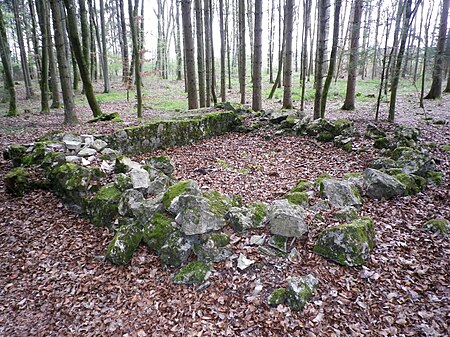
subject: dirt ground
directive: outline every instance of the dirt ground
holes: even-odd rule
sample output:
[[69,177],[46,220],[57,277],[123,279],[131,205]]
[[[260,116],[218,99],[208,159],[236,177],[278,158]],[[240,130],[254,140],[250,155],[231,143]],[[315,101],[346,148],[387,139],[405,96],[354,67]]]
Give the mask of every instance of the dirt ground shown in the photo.
[[[421,127],[423,141],[437,145],[431,150],[444,177],[441,187],[431,187],[416,195],[385,201],[365,201],[361,214],[371,216],[375,222],[377,245],[366,265],[360,268],[346,268],[325,260],[312,252],[312,247],[320,230],[336,221],[328,211],[323,213],[323,221],[314,221],[307,239],[289,243],[300,252],[300,259],[294,263],[283,257],[268,257],[245,242],[251,234],[262,234],[267,229],[232,235],[232,249],[236,257],[241,252],[258,263],[244,272],[237,270],[235,259],[216,264],[210,279],[212,286],[200,292],[193,286],[174,285],[170,276],[177,270],[162,267],[157,256],[141,246],[129,266],[117,267],[104,260],[105,248],[113,236],[107,229],[97,228],[69,210],[49,191],[36,190],[19,199],[5,193],[2,177],[12,165],[1,158],[0,166],[0,335],[5,336],[418,336],[448,336],[450,316],[450,246],[448,237],[423,232],[422,227],[429,218],[440,217],[450,219],[450,154],[441,149],[441,145],[450,145],[450,125],[435,124],[436,120],[450,122],[450,98],[447,94],[441,101],[426,102],[426,110],[419,109],[413,96],[402,97],[398,106],[397,123]],[[362,171],[376,152],[346,153],[327,144],[318,144],[304,137],[284,136],[267,140],[261,133],[247,135],[229,134],[189,146],[166,150],[176,162],[178,177],[197,179],[204,188],[216,188],[224,192],[238,194],[247,200],[273,200],[288,190],[297,180],[309,177],[313,179],[324,171],[338,177],[349,171]],[[51,130],[99,133],[118,127],[115,123],[87,124],[71,128],[62,126],[62,111],[57,111],[45,116],[33,112],[12,118],[0,116],[0,150],[13,142],[26,143]],[[273,289],[284,286],[287,276],[314,274],[320,283],[312,302],[297,314],[284,305],[272,308],[267,305],[267,298]],[[356,112],[344,113],[339,110],[338,101],[329,105],[329,118],[349,117],[361,131],[373,118],[373,103],[360,103]],[[120,110],[126,122],[134,123],[134,116],[125,114],[131,104],[104,104],[107,111]],[[89,119],[87,108],[81,105],[79,109],[83,122]],[[148,117],[159,115],[157,111],[148,110]],[[382,121],[381,125],[390,130],[394,127]],[[360,139],[358,144],[366,147],[366,140]],[[383,105],[382,117],[387,113]]]

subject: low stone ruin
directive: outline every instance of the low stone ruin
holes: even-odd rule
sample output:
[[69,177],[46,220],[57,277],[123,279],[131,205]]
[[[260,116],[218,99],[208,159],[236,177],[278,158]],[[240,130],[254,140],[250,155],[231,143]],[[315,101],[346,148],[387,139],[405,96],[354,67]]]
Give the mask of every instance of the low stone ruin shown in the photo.
[[[178,181],[172,176],[175,169],[169,157],[153,157],[137,163],[122,153],[135,153],[189,142],[192,135],[194,140],[222,133],[236,124],[226,112],[222,119],[226,126],[214,126],[221,118],[216,115],[200,117],[188,122],[164,122],[144,128],[130,128],[105,136],[92,136],[56,135],[45,141],[27,145],[11,145],[4,155],[16,167],[5,176],[5,186],[11,192],[19,196],[31,188],[40,187],[50,188],[72,208],[90,220],[94,225],[110,228],[114,235],[105,252],[106,259],[112,263],[122,265],[129,263],[136,249],[142,244],[159,256],[162,265],[181,268],[172,281],[181,284],[198,284],[200,290],[209,285],[208,277],[213,264],[234,257],[229,232],[261,231],[261,235],[252,235],[248,244],[259,246],[262,254],[273,256],[284,254],[295,255],[295,248],[288,252],[287,239],[306,237],[309,231],[306,215],[314,215],[325,209],[332,209],[343,224],[326,228],[320,233],[314,246],[314,252],[343,266],[362,266],[376,245],[375,232],[376,226],[370,218],[357,216],[365,198],[385,199],[416,193],[431,183],[439,184],[441,177],[430,154],[418,143],[418,133],[415,129],[405,128],[399,129],[394,138],[383,143],[390,144],[363,174],[349,174],[342,180],[323,175],[315,181],[302,180],[286,195],[270,204],[260,203],[243,204],[240,198],[224,195],[217,191],[203,191],[194,180]],[[335,122],[320,120],[308,123],[302,119],[277,116],[271,114],[268,118],[291,128],[313,136],[320,140],[327,141],[351,137],[354,133],[352,123],[345,121]],[[313,294],[319,282],[313,275],[293,277],[287,280],[287,286],[274,291],[267,301],[272,305],[286,303],[294,310],[301,310]],[[370,125],[365,136],[373,138],[376,144],[387,135]],[[241,254],[237,259],[237,268],[242,271],[250,267],[255,262]],[[429,229],[442,228],[448,232],[448,222],[430,223]],[[31,174],[30,169],[38,173]]]

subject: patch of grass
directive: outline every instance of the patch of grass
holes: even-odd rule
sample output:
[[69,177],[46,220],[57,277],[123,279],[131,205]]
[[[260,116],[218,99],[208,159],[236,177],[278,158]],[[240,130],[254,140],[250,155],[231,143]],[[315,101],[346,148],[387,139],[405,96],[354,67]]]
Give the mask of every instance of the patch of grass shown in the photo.
[[127,98],[127,94],[126,91],[116,91],[114,92],[98,94],[97,93],[96,97],[99,104],[105,103],[118,102],[126,102]]
[[152,108],[160,110],[169,111],[182,111],[187,109],[188,108],[187,101],[186,99],[182,100],[178,99],[171,99],[167,100],[155,99],[154,100],[150,100],[146,103],[152,107]]

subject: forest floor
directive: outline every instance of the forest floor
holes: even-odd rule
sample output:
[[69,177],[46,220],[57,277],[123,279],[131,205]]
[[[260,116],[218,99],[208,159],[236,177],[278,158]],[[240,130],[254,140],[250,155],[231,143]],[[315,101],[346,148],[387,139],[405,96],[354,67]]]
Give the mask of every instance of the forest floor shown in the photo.
[[[403,95],[398,104],[397,123],[416,126],[422,129],[421,139],[436,144],[432,152],[444,177],[441,187],[431,187],[416,195],[385,201],[365,200],[361,214],[374,218],[377,245],[366,265],[360,268],[346,268],[325,260],[311,251],[320,230],[336,221],[328,211],[323,213],[323,222],[312,222],[308,239],[290,243],[301,253],[298,261],[290,261],[285,257],[268,257],[246,243],[251,234],[261,234],[261,230],[231,236],[234,255],[242,252],[258,264],[240,272],[232,260],[216,264],[210,279],[213,285],[200,293],[194,287],[173,284],[171,277],[175,270],[161,266],[158,257],[141,246],[129,266],[119,267],[112,265],[102,257],[113,234],[104,228],[95,228],[87,221],[69,210],[50,191],[36,190],[18,199],[4,192],[3,176],[12,167],[8,161],[0,160],[0,336],[394,336],[448,336],[450,316],[450,238],[423,231],[422,226],[428,219],[438,217],[450,218],[450,157],[440,146],[450,144],[450,125],[437,125],[434,121],[450,121],[450,97],[445,95],[441,101],[426,101],[426,110],[418,109],[415,96]],[[232,133],[186,146],[166,150],[176,163],[176,177],[197,179],[204,188],[215,188],[227,193],[240,195],[246,200],[274,200],[303,178],[313,179],[325,171],[338,178],[347,172],[361,172],[376,154],[373,149],[362,154],[344,152],[327,144],[322,144],[305,137],[282,136],[275,138],[266,137],[268,130],[246,135]],[[104,102],[104,111],[119,111],[126,122],[120,124],[109,122],[64,128],[62,111],[53,111],[45,116],[32,111],[15,118],[0,116],[0,151],[12,143],[27,143],[52,130],[92,133],[101,133],[136,122],[131,110],[133,104],[124,102]],[[267,297],[273,289],[284,286],[287,276],[314,274],[321,281],[312,302],[297,314],[284,305],[272,308],[267,305]],[[359,103],[356,111],[347,114],[338,109],[340,102],[331,100],[328,114],[330,118],[349,117],[361,132],[373,118],[373,101]],[[155,109],[146,109],[146,117],[164,118],[173,114]],[[78,109],[83,122],[91,118],[86,105],[80,101]],[[366,139],[356,141],[357,146],[369,146]],[[280,106],[278,102],[266,102],[265,106]],[[389,130],[394,126],[380,122]],[[383,104],[382,117],[387,113]]]

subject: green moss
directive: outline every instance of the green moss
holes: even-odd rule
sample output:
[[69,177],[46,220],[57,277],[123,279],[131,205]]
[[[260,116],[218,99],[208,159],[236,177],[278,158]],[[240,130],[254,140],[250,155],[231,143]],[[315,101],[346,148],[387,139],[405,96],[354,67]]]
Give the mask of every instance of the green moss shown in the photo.
[[312,297],[315,290],[317,288],[318,282],[313,276],[309,275],[308,276],[298,277],[291,277],[288,281],[288,285],[286,289],[286,302],[293,311],[299,311],[303,309],[307,303]]
[[341,148],[346,152],[352,152],[353,150],[353,145],[351,141],[349,142],[348,142],[342,145]]
[[390,143],[389,139],[385,137],[380,137],[382,138],[376,138],[374,141],[374,142],[373,146],[378,149],[386,149],[390,147]]
[[279,289],[275,289],[270,295],[268,299],[268,304],[271,306],[277,306],[284,303],[286,299],[286,289],[284,288],[277,288]]
[[143,240],[148,247],[154,251],[158,252],[165,243],[169,237],[175,230],[172,224],[173,220],[163,214],[159,213],[155,213],[150,221],[150,225],[145,227],[143,235]]
[[400,168],[389,168],[385,170],[386,173],[393,176],[403,173],[403,170]]
[[358,172],[352,172],[348,173],[345,173],[343,177],[346,179],[353,178],[362,178],[362,174]]
[[209,265],[203,262],[197,261],[193,261],[180,269],[178,273],[174,275],[173,281],[177,284],[199,284],[203,282],[211,271],[211,269]]
[[430,171],[428,172],[427,173],[427,179],[433,182],[436,186],[440,186],[442,182],[443,176],[444,175],[440,172],[436,171]]
[[142,237],[142,229],[138,226],[132,223],[123,225],[118,229],[113,239],[108,246],[106,252],[106,257],[111,263],[119,265],[123,265],[128,264],[131,260],[135,250],[137,249],[141,241]]
[[220,192],[213,190],[211,190],[204,193],[204,196],[209,200],[210,204],[210,211],[215,215],[219,217],[224,217],[225,213],[233,206],[231,198],[220,193]]
[[353,266],[362,265],[368,257],[370,252],[375,247],[375,235],[373,227],[373,222],[369,217],[364,217],[353,221],[349,224],[346,224],[330,227],[321,232],[317,241],[313,249],[314,252],[338,263],[347,266]]
[[320,132],[316,137],[317,140],[324,142],[329,142],[333,140],[335,136],[333,133],[326,131],[322,131],[324,132]]
[[441,148],[444,152],[445,151],[450,152],[450,145],[442,145]]
[[266,217],[267,213],[267,205],[263,203],[252,203],[248,205],[248,207],[252,215],[251,218],[252,218],[252,222],[254,227],[259,227],[263,224],[262,223]]
[[327,179],[331,179],[333,177],[327,173],[323,173],[315,180],[315,184],[320,186],[322,184],[323,180]]
[[309,196],[308,195],[306,192],[291,192],[286,195],[285,196],[284,198],[288,200],[290,203],[298,205],[304,205],[308,203]]
[[398,160],[403,154],[407,152],[414,151],[414,149],[410,147],[402,146],[400,146],[398,147],[392,151],[391,156],[392,159],[394,160]]
[[281,252],[284,253],[286,253],[287,249],[287,238],[282,236],[276,235],[272,235],[270,240],[269,241],[269,245],[274,248],[275,248]]
[[224,247],[229,244],[230,240],[229,236],[227,234],[221,233],[212,233],[209,238],[214,242],[215,247]]
[[416,181],[413,176],[408,174],[402,173],[398,174],[397,173],[394,177],[404,185],[405,185],[405,194],[408,195],[412,195],[417,193],[422,189],[416,183]]
[[341,132],[346,129],[352,128],[353,126],[353,122],[347,119],[338,119],[334,121],[334,125],[335,125],[339,132]]
[[8,159],[12,161],[13,165],[13,166],[17,167],[22,165],[22,161],[27,149],[25,146],[16,144],[12,144],[8,149],[8,150],[4,155],[5,159]]
[[97,193],[92,199],[88,201],[84,211],[88,217],[95,226],[101,226],[112,227],[115,219],[118,215],[118,205],[121,195],[120,191],[112,184],[101,187]]
[[172,201],[178,196],[184,193],[188,190],[188,187],[192,184],[192,180],[188,180],[186,181],[182,181],[169,187],[167,191],[164,193],[162,201],[165,208],[167,209],[169,208]]
[[20,167],[16,167],[9,171],[4,177],[4,181],[6,190],[16,196],[23,196],[25,192],[29,187],[30,184],[29,179],[29,174],[24,168]]
[[180,231],[174,231],[168,238],[165,243],[161,248],[159,252],[160,258],[162,264],[168,266],[174,266],[176,267],[182,265],[189,257],[192,251],[192,244],[182,235]]
[[424,226],[425,230],[446,235],[449,233],[450,229],[450,221],[446,219],[440,218],[435,218],[437,219],[432,219],[426,222]]
[[295,185],[294,189],[293,187],[290,192],[304,192],[308,190],[312,187],[312,183],[310,181],[306,180],[301,180]]

